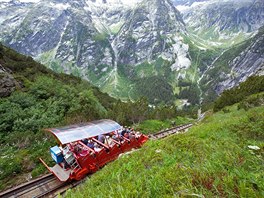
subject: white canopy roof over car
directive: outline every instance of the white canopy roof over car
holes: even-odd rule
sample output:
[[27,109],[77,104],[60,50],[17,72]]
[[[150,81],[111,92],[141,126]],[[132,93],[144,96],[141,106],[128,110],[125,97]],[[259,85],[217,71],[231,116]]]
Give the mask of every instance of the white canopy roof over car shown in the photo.
[[104,119],[102,120],[94,121],[86,123],[84,123],[76,125],[72,125],[60,128],[56,128],[48,129],[52,134],[56,136],[56,138],[62,143],[60,144],[65,144],[76,141],[97,136],[101,134],[105,134],[119,130],[122,128],[117,122],[108,119]]

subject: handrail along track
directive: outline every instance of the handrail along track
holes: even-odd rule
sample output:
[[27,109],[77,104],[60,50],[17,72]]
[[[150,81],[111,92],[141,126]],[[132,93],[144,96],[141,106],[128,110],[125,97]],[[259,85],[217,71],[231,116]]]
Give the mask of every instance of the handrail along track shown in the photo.
[[[0,192],[0,197],[3,198],[17,198],[17,197],[21,198],[36,197],[34,198],[45,197],[56,197],[59,193],[63,193],[67,190],[76,186],[83,182],[81,181],[75,181],[69,182],[63,183],[65,182],[60,182],[53,174],[49,173],[49,174],[43,176],[15,187],[2,192]],[[189,128],[194,124],[185,124],[157,132],[157,133],[149,135],[149,139],[156,140],[161,139],[173,134],[177,134],[185,132],[188,128]]]

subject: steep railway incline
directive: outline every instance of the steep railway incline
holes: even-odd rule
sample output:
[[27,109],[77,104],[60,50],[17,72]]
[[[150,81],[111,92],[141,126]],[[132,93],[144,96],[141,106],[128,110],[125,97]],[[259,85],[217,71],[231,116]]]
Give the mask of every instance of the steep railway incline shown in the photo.
[[163,130],[152,135],[149,135],[149,138],[154,140],[157,139],[161,139],[166,137],[170,135],[176,134],[183,133],[194,124],[185,124],[187,125],[182,125],[174,127],[169,129]]
[[[57,197],[59,193],[60,194],[63,194],[67,190],[73,188],[82,183],[85,179],[81,181],[61,182],[52,174],[50,173],[48,174],[43,176],[36,179],[20,185],[2,192],[0,192],[0,198],[25,198],[32,197],[36,198],[45,197]],[[193,126],[193,124],[185,124],[168,129],[160,131],[154,134],[149,135],[150,140],[156,140],[164,138],[170,135],[183,133],[187,131],[189,128]]]

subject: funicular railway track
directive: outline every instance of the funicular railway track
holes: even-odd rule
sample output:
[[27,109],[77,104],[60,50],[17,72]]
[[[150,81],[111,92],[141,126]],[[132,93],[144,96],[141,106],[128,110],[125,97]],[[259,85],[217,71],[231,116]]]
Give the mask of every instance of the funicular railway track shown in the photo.
[[59,180],[58,182],[52,173],[45,175],[36,179],[30,181],[15,187],[0,193],[0,197],[2,198],[11,197],[31,197],[30,195],[35,196],[33,195],[40,194],[41,194],[41,188],[43,191],[48,190],[50,189],[48,188],[52,188],[51,184],[55,183],[56,186],[58,186]]
[[3,198],[28,198],[51,197],[55,197],[59,194],[66,191],[66,190],[74,187],[81,183],[83,181],[75,181],[64,183],[66,182],[61,182],[52,174],[50,173],[43,176],[25,183],[0,193],[0,197]]
[[[33,198],[46,197],[52,197],[50,198],[57,197],[59,193],[60,194],[64,193],[67,190],[73,188],[83,182],[83,180],[81,181],[62,182],[57,179],[53,174],[49,173],[49,174],[43,176],[25,183],[15,187],[2,192],[0,192],[0,198],[28,198],[35,197]],[[194,124],[185,124],[168,129],[160,131],[154,134],[149,135],[149,139],[156,140],[164,138],[170,135],[175,134],[183,133]]]
[[173,134],[176,134],[185,132],[185,130],[186,130],[192,126],[194,124],[184,124],[186,125],[182,125],[174,127],[169,129],[163,130],[154,134],[150,135],[149,136],[150,139],[161,139]]

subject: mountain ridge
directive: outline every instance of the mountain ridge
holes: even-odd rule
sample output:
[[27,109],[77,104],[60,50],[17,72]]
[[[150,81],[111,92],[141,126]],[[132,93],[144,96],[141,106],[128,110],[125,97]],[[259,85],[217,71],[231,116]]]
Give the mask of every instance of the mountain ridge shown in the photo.
[[[204,9],[193,12],[189,15],[176,9],[172,1],[166,0],[159,1],[155,0],[138,0],[127,2],[115,0],[107,1],[92,1],[88,0],[78,1],[63,1],[47,0],[42,2],[34,3],[15,3],[4,3],[5,8],[0,9],[0,15],[3,21],[0,21],[0,40],[9,46],[25,54],[32,55],[39,61],[55,71],[76,75],[91,82],[103,91],[123,100],[135,100],[149,91],[139,90],[141,82],[148,82],[152,79],[165,87],[171,87],[169,93],[173,93],[174,97],[169,101],[165,100],[165,103],[175,103],[184,104],[186,99],[190,101],[191,90],[190,86],[184,87],[178,86],[182,78],[196,90],[198,81],[205,84],[204,80],[198,80],[203,74],[204,68],[208,67],[209,61],[218,55],[224,50],[253,36],[255,30],[264,20],[260,17],[253,29],[247,28],[244,32],[239,30],[240,24],[235,22],[241,20],[241,25],[245,14],[248,21],[261,16],[262,1],[254,1],[255,5],[246,0],[237,11],[233,0],[229,0],[221,3],[214,1],[178,1],[178,3],[191,9],[199,6]],[[161,102],[162,97],[154,98],[147,95],[151,103]],[[150,90],[154,87],[146,83],[145,90]],[[201,30],[195,30],[196,25],[201,26]],[[243,10],[240,19],[239,10]],[[190,93],[181,94],[183,90]],[[261,8],[256,8],[258,2]],[[197,16],[203,20],[197,21]],[[158,92],[156,87],[153,92]],[[190,24],[190,20],[196,22]],[[222,17],[226,13],[227,17]],[[214,54],[210,59],[210,54]]]

